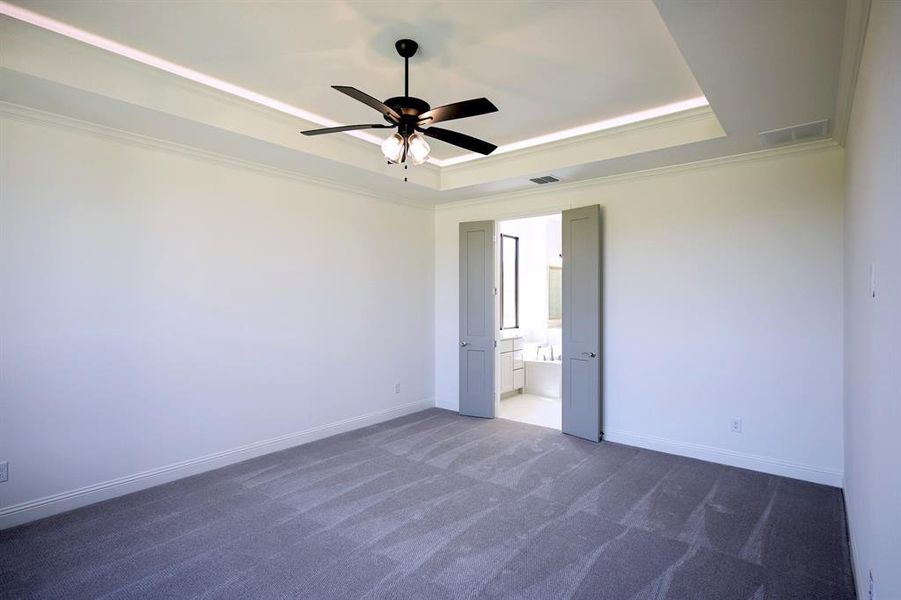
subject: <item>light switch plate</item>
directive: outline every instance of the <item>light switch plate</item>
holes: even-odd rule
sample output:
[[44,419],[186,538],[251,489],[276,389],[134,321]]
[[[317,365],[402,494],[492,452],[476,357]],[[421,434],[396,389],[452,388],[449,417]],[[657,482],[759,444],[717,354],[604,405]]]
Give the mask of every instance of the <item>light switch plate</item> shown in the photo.
[[8,479],[8,461],[2,461],[0,464],[0,482],[6,482]]
[[876,268],[874,263],[870,263],[869,273],[870,277],[869,276],[870,289],[869,291],[871,299],[876,297]]

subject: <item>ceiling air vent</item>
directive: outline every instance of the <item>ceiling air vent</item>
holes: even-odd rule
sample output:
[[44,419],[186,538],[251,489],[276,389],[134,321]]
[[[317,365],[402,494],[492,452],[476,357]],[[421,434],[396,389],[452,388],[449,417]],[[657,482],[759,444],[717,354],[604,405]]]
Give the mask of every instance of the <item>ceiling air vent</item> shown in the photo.
[[761,132],[760,134],[767,146],[773,146],[822,138],[827,137],[829,133],[829,119],[825,119],[818,121],[797,125],[785,128]]
[[560,180],[558,178],[548,175],[546,176],[538,177],[529,179],[532,182],[540,185],[557,182]]

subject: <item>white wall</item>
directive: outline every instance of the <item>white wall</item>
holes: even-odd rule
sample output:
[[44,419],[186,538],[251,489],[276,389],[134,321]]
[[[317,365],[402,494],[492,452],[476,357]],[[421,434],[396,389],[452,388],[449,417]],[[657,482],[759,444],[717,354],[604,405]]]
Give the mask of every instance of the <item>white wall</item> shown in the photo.
[[[0,485],[0,525],[4,526],[135,488],[129,478],[184,461],[287,436],[198,468],[219,464],[433,404],[433,215],[429,212],[349,192],[50,125],[3,119],[0,259],[2,371],[0,379],[0,460],[9,460],[10,481]],[[122,485],[73,498],[68,493],[121,478]],[[138,482],[137,487],[186,474],[188,467]],[[48,505],[44,500],[58,493],[64,498]]]
[[[901,95],[901,3],[877,1],[872,3],[868,30],[854,99],[846,150],[845,268],[845,493],[859,598],[866,598],[870,570],[873,574],[876,600],[901,599],[901,454],[901,280]],[[876,297],[870,295],[870,264],[876,268]]]
[[[842,150],[821,147],[816,150],[572,186],[550,186],[539,192],[443,209],[436,211],[435,394],[438,406],[457,410],[458,222],[534,215],[596,202],[605,208],[605,384],[604,428],[606,438],[840,486],[842,466]],[[743,434],[730,433],[730,418],[743,418]]]

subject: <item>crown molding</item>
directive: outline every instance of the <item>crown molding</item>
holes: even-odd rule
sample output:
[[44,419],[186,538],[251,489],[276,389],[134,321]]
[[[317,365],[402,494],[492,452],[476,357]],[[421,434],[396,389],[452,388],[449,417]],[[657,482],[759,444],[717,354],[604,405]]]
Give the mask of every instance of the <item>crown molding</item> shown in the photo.
[[468,206],[489,204],[517,198],[535,196],[551,192],[570,191],[583,188],[623,181],[666,175],[681,172],[714,168],[729,164],[752,162],[796,154],[821,152],[841,148],[837,141],[832,138],[730,155],[647,169],[592,178],[578,181],[553,184],[549,187],[541,186],[532,189],[520,190],[471,199],[467,199],[439,204],[435,206],[435,211],[451,210]]
[[833,136],[839,144],[844,145],[847,135],[860,66],[866,39],[871,5],[871,0],[849,0],[846,5],[845,23],[841,62],[836,100]]
[[0,101],[0,117],[15,120],[24,123],[55,127],[60,129],[79,132],[145,149],[152,149],[187,157],[222,166],[227,166],[251,171],[256,173],[324,187],[345,193],[367,197],[379,201],[425,210],[431,210],[432,206],[398,197],[381,195],[364,188],[339,183],[329,179],[319,178],[257,162],[247,160],[129,131],[44,111],[27,106]]
[[[539,188],[522,190],[432,205],[427,205],[397,197],[384,196],[363,188],[338,183],[332,180],[315,177],[186,145],[40,110],[21,105],[0,101],[0,117],[27,123],[48,126],[88,134],[138,147],[159,150],[178,155],[186,156],[214,164],[239,168],[262,174],[319,186],[376,200],[429,211],[451,210],[468,206],[494,203],[516,198],[545,194],[550,189]],[[780,147],[624,173],[553,185],[551,189],[556,192],[573,190],[616,182],[664,175],[685,171],[712,168],[728,164],[757,161],[788,155],[826,151],[842,147],[834,138]]]

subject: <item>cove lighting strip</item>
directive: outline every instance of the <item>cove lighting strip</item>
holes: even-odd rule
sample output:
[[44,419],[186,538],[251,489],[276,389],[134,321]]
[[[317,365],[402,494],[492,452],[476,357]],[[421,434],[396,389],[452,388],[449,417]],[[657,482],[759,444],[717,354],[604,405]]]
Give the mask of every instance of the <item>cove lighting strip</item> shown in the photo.
[[[705,96],[700,97],[665,105],[646,110],[606,119],[598,122],[559,131],[500,146],[490,155],[493,156],[584,135],[673,114],[701,107],[710,106]],[[439,166],[446,166],[458,164],[481,158],[482,155],[471,153],[447,159],[436,161]]]
[[[130,59],[220,91],[324,127],[334,127],[342,124],[322,116],[231,83],[205,74],[120,43],[80,29],[7,2],[0,0],[0,14],[7,16]],[[673,114],[696,108],[710,106],[704,95],[695,98],[608,119],[499,146],[490,156],[497,155],[584,135]],[[476,153],[469,153],[446,159],[429,158],[428,162],[440,167],[464,163],[485,157]],[[380,145],[383,140],[377,136],[359,131],[344,132],[369,143]]]
[[[0,0],[0,13],[38,27],[113,53],[226,93],[311,122],[326,127],[340,126],[342,124],[333,120],[220,79],[205,74],[131,47],[111,40]],[[375,135],[353,131],[347,133],[369,142],[380,145],[383,141]]]

